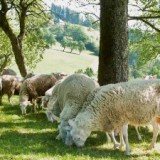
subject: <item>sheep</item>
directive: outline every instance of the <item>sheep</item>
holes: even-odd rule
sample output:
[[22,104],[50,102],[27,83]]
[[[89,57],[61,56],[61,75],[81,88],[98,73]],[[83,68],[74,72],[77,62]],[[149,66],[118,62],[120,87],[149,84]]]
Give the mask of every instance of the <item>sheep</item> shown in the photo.
[[15,71],[9,68],[4,68],[2,72],[2,75],[12,75],[16,76],[17,74]]
[[157,75],[152,75],[154,76],[150,75],[145,75],[144,74],[143,79],[147,80],[152,79],[157,79]]
[[65,128],[68,126],[68,120],[72,118],[76,117],[76,116],[81,108],[83,103],[85,100],[88,94],[92,91],[97,87],[99,86],[97,82],[93,80],[89,77],[83,74],[74,74],[69,76],[60,83],[57,84],[54,88],[52,92],[52,96],[50,100],[49,101],[47,108],[47,114],[48,120],[53,121],[54,119],[58,120],[57,116],[58,117],[60,116],[59,135],[57,136],[58,140],[60,138],[62,138],[63,141],[67,133]]
[[[45,96],[42,96],[42,108],[45,109],[47,108],[47,103],[48,105],[49,100],[51,97],[52,96],[52,92],[55,86],[53,86],[45,92]],[[55,85],[56,85],[56,84],[55,83]]]
[[2,90],[0,94],[0,104],[2,104],[2,98],[4,94],[7,94],[8,96],[8,100],[11,104],[11,98],[12,96],[15,92],[15,90],[18,90],[20,86],[21,80],[19,77],[12,75],[3,75],[2,77],[1,75],[2,86]]
[[[85,141],[91,133],[91,131],[104,131],[111,132],[117,128],[122,127],[122,131],[124,138],[126,146],[125,154],[130,156],[130,149],[128,141],[128,124],[135,126],[140,126],[148,124],[152,121],[154,121],[156,117],[160,116],[160,80],[152,79],[147,81],[145,80],[137,80],[108,85],[100,87],[96,89],[90,93],[87,99],[84,103],[82,109],[76,117],[75,120],[69,120],[68,122],[71,127],[67,133],[68,138],[70,135],[76,146],[80,147],[84,146]],[[150,148],[153,148],[158,135],[154,130],[152,141]],[[155,129],[159,130],[156,124]]]
[[22,114],[26,114],[26,107],[32,103],[33,105],[34,110],[36,113],[36,108],[34,104],[36,98],[40,96],[44,96],[45,92],[51,87],[58,81],[53,74],[47,75],[49,74],[40,74],[42,75],[37,75],[27,79],[23,82],[20,89],[20,93],[19,100],[20,106],[22,113]]
[[53,90],[57,84],[63,81],[68,75],[64,73],[54,73],[54,77],[55,75],[56,79],[58,79],[58,80],[54,86],[53,86],[45,92],[45,96],[42,96],[42,108],[45,109],[47,108],[47,104],[48,104],[50,98],[51,98]]
[[[152,75],[154,76],[150,75],[145,75],[144,74],[143,79],[147,80],[152,79],[157,79],[157,75]],[[136,131],[138,139],[139,140],[141,141],[142,139],[142,137],[139,132],[139,127],[137,126],[135,126]],[[147,126],[146,127],[146,132],[148,132],[148,130],[149,130]],[[151,124],[154,129],[154,124],[153,123]]]

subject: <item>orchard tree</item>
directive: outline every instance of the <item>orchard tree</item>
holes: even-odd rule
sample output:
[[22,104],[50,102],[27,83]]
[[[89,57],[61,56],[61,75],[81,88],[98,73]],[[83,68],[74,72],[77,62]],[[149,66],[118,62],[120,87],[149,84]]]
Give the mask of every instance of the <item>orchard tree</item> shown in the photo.
[[[24,54],[28,54],[24,51],[25,46],[24,45],[24,41],[26,41],[27,37],[28,36],[35,30],[39,30],[46,19],[46,13],[45,11],[47,8],[43,1],[44,0],[10,0],[12,1],[5,0],[1,0],[0,3],[0,27],[4,32],[7,36],[10,41],[14,55],[16,63],[22,76],[24,76],[27,74],[26,63]],[[32,45],[30,45],[32,51]],[[35,47],[34,45],[33,48]]]
[[79,41],[78,44],[77,49],[79,50],[79,54],[81,54],[82,51],[86,49],[85,46],[85,44],[81,41]]
[[69,39],[68,37],[63,37],[63,38],[60,42],[60,43],[63,48],[63,53],[65,51],[66,47],[67,47],[69,42],[68,43]]
[[75,48],[76,50],[78,46],[78,42],[73,40],[69,41],[68,42],[68,46],[71,50],[70,53],[72,53]]

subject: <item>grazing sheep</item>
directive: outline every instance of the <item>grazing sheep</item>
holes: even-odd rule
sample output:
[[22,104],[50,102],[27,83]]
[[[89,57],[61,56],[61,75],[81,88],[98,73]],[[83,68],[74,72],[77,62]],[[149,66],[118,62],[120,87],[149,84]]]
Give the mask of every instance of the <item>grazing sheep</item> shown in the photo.
[[16,76],[18,74],[13,70],[8,68],[4,68],[2,72],[2,75],[12,75]]
[[2,104],[2,98],[4,94],[7,94],[8,96],[8,100],[11,104],[11,97],[15,92],[15,90],[18,90],[20,86],[21,82],[20,78],[16,77],[18,76],[10,75],[3,75],[2,77],[1,75],[2,87],[2,92],[0,94],[0,104]]
[[58,80],[54,86],[53,86],[45,92],[45,96],[42,96],[42,108],[45,109],[46,109],[50,98],[51,98],[53,90],[57,84],[62,82],[68,75],[64,73],[54,73],[54,77],[55,75],[56,79],[58,79]]
[[[52,93],[52,92],[55,86],[53,86],[45,92],[45,96],[42,96],[42,107],[43,109],[47,109],[47,107],[50,97],[51,99]],[[55,83],[55,85],[56,85],[56,84]]]
[[27,79],[22,83],[20,90],[20,96],[19,98],[20,106],[22,113],[22,114],[26,114],[26,109],[27,105],[33,104],[34,111],[36,112],[36,108],[34,104],[36,98],[40,96],[44,96],[45,92],[55,84],[57,80],[53,74],[48,75],[46,74],[40,74],[42,75],[37,75]]
[[147,80],[152,79],[157,79],[157,75],[152,75],[154,76],[150,75],[145,75],[144,74],[143,79]]
[[69,76],[60,83],[56,84],[52,92],[52,96],[50,100],[49,101],[47,111],[47,116],[50,121],[53,121],[55,118],[60,116],[59,134],[58,138],[62,138],[64,140],[65,136],[66,138],[66,133],[67,133],[65,128],[68,126],[68,120],[73,118],[77,115],[79,111],[82,107],[82,105],[89,93],[99,86],[97,82],[93,80],[89,77],[83,74],[74,74]]
[[[143,79],[147,80],[152,79],[157,79],[157,75],[152,75],[154,76],[150,75],[145,75],[144,74]],[[138,139],[139,140],[141,141],[142,139],[142,137],[139,132],[139,127],[137,126],[135,126],[136,131]],[[146,127],[146,132],[148,132],[148,130],[149,130],[147,126]],[[154,123],[151,124],[153,128],[154,130]]]
[[[137,80],[133,81],[114,84],[103,86],[96,89],[92,92],[89,95],[86,102],[84,102],[82,109],[76,117],[74,121],[69,119],[69,123],[71,127],[70,131],[68,131],[67,136],[71,136],[74,143],[78,146],[83,146],[86,140],[91,133],[91,131],[104,131],[111,132],[117,128],[124,128],[122,130],[126,146],[126,154],[130,156],[130,149],[128,141],[128,124],[136,126],[142,126],[151,123],[156,117],[160,116],[160,80],[155,80]],[[154,131],[151,146],[151,148],[155,146],[153,145],[157,138],[157,135]]]
[[61,73],[57,72],[59,73],[52,73],[58,81],[59,80],[60,80],[65,78],[69,75],[65,73]]

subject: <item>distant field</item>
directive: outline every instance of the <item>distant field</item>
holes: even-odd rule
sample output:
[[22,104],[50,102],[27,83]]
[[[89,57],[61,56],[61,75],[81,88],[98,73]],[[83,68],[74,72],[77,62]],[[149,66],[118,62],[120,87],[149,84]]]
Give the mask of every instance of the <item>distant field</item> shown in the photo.
[[[72,53],[62,52],[62,48],[61,48],[58,46],[57,46],[51,49],[47,49],[44,54],[44,58],[41,62],[37,64],[37,67],[32,71],[35,72],[37,74],[45,73],[58,72],[65,72],[69,74],[71,74],[75,72],[76,70],[80,69],[84,69],[88,67],[91,67],[95,69],[93,70],[97,70],[98,66],[98,57],[93,55],[90,53],[86,51],[81,53],[81,55],[76,54],[79,52]],[[15,64],[12,68],[18,71],[17,67]],[[68,52],[71,50],[67,50]]]

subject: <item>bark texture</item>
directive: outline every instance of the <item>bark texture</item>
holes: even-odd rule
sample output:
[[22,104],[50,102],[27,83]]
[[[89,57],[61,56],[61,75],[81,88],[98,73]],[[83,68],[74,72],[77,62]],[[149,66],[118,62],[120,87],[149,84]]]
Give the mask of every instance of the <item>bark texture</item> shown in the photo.
[[20,0],[19,5],[21,8],[21,13],[20,11],[19,15],[20,31],[18,35],[18,36],[14,33],[12,29],[10,23],[9,25],[9,21],[7,17],[7,12],[13,7],[11,4],[11,8],[8,4],[8,1],[4,0],[1,0],[0,5],[1,9],[0,10],[0,27],[3,30],[10,40],[12,47],[13,52],[14,54],[16,63],[22,76],[25,77],[27,75],[27,71],[26,68],[23,54],[22,43],[24,35],[25,25],[25,19],[27,11],[28,6],[26,6],[24,5],[22,0]]
[[100,46],[99,61],[98,76],[98,80],[101,86],[102,85],[113,83],[116,83],[129,80],[128,79],[128,31],[127,33],[128,27],[127,19],[128,13],[128,0],[100,0]]

